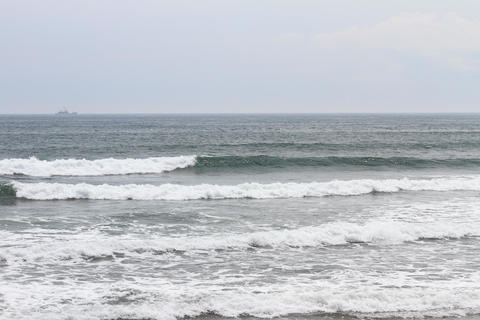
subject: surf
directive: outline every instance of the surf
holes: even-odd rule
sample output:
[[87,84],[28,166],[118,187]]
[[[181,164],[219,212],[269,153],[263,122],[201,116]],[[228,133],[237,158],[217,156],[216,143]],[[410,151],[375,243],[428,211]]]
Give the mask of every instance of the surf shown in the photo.
[[[13,181],[9,184],[15,191],[15,197],[34,200],[55,200],[78,199],[105,200],[208,200],[235,199],[268,199],[314,197],[337,196],[355,196],[376,193],[394,193],[402,191],[480,191],[480,176],[455,176],[425,179],[380,179],[334,180],[326,182],[286,183],[270,183],[266,184],[250,182],[233,185],[203,184],[194,185],[166,184],[157,185],[147,184],[133,184],[115,185],[103,184],[97,185],[85,183],[74,184],[41,182],[37,183],[26,183]],[[4,187],[8,192],[12,192],[8,187]]]
[[158,173],[168,172],[176,169],[189,167],[195,165],[196,161],[196,156],[154,157],[142,159],[131,158],[121,159],[109,158],[93,160],[81,159],[68,159],[44,160],[40,160],[35,157],[27,159],[8,159],[0,160],[0,174],[5,175],[22,175],[40,177],[63,176],[94,176],[135,174]]

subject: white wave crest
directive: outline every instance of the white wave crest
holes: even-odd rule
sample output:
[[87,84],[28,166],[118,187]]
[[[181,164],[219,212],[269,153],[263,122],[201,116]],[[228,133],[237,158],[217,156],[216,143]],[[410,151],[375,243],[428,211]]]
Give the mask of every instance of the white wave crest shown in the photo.
[[52,176],[89,176],[118,175],[138,173],[159,173],[187,167],[195,165],[196,161],[196,156],[177,156],[175,157],[157,157],[141,159],[125,158],[127,159],[118,159],[110,158],[94,160],[78,159],[59,159],[51,161],[44,160],[40,160],[34,157],[27,159],[6,159],[0,160],[0,174],[7,175],[21,174],[31,176],[47,177]]
[[[227,233],[189,237],[171,237],[155,235],[133,235],[113,236],[98,232],[91,232],[52,236],[50,230],[45,230],[48,234],[44,241],[38,242],[38,237],[34,237],[33,242],[25,241],[25,234],[6,233],[1,237],[9,247],[3,251],[5,261],[14,262],[29,263],[29,261],[50,260],[54,261],[70,259],[74,261],[82,260],[86,257],[114,256],[120,252],[126,257],[130,256],[155,255],[161,252],[184,251],[190,252],[220,250],[243,250],[253,248],[271,248],[275,249],[302,248],[336,245],[344,245],[352,243],[365,243],[379,245],[392,245],[427,239],[457,239],[465,237],[476,237],[480,235],[478,224],[466,223],[454,223],[450,224],[440,223],[411,223],[395,221],[370,221],[364,224],[359,224],[344,222],[335,222],[314,226],[303,227],[295,229],[274,230],[235,234]],[[36,236],[45,232],[37,229],[30,231]],[[16,246],[20,239],[24,242],[21,247]]]
[[246,198],[259,199],[282,198],[317,197],[337,195],[345,196],[352,195],[360,195],[375,192],[424,191],[444,191],[467,190],[480,191],[480,176],[458,177],[423,179],[389,179],[379,180],[365,179],[344,181],[336,180],[328,182],[296,183],[273,183],[269,184],[247,183],[236,185],[215,185],[211,184],[191,185],[166,184],[156,185],[143,184],[111,185],[106,184],[98,185],[87,184],[37,183],[28,183],[12,182],[17,192],[17,197],[35,200],[90,199],[97,200],[185,200],[208,199],[235,199]]

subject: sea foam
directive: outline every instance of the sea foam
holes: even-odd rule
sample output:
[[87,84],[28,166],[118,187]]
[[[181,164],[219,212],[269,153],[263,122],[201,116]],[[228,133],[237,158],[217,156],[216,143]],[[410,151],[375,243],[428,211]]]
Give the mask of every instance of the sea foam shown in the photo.
[[[206,286],[192,278],[191,284],[162,281],[157,278],[147,279],[139,277],[133,281],[119,280],[112,284],[98,283],[78,284],[70,283],[60,286],[48,282],[44,284],[33,283],[7,284],[0,288],[0,292],[7,303],[3,315],[8,319],[142,319],[171,320],[204,316],[199,319],[214,315],[229,317],[251,316],[261,318],[271,318],[291,315],[296,318],[304,318],[340,317],[345,316],[349,318],[359,314],[367,317],[391,319],[396,318],[452,317],[478,313],[480,309],[480,289],[478,285],[478,274],[466,279],[458,279],[436,283],[417,282],[417,286],[408,286],[400,287],[388,285],[390,278],[383,276],[367,279],[367,285],[358,284],[346,279],[338,279],[334,282],[317,279],[305,284],[291,281],[274,284],[265,284],[261,286],[244,285],[240,288],[225,286]],[[374,281],[387,284],[382,286],[373,283]]]
[[378,192],[421,191],[454,191],[461,190],[480,191],[480,176],[460,176],[456,177],[423,179],[383,179],[379,180],[369,179],[349,180],[345,181],[337,180],[326,182],[294,183],[272,183],[268,184],[252,183],[244,183],[236,185],[224,185],[208,184],[192,185],[164,184],[160,185],[142,184],[110,185],[106,184],[96,185],[83,183],[77,184],[49,183],[29,183],[11,182],[16,191],[16,196],[22,198],[36,200],[89,199],[96,200],[188,200],[211,199],[239,199],[243,198],[258,199],[287,198],[337,196],[349,196],[366,194]]
[[[52,261],[78,261],[86,258],[109,257],[114,257],[119,254],[125,257],[139,256],[171,252],[190,252],[220,250],[243,250],[255,248],[260,249],[288,250],[290,248],[303,248],[355,244],[361,243],[375,245],[395,245],[407,242],[427,240],[441,240],[471,238],[480,236],[478,223],[411,223],[398,221],[378,220],[372,220],[362,224],[347,222],[335,222],[314,226],[309,226],[292,229],[282,229],[241,233],[218,233],[206,235],[170,237],[156,234],[122,235],[114,236],[95,231],[84,232],[76,234],[51,234],[51,230],[36,229],[29,231],[37,236],[48,234],[42,242],[33,237],[31,243],[27,232],[20,234],[8,232],[2,233],[2,238],[7,247],[2,254],[9,263],[16,261],[22,263],[45,260]],[[24,241],[22,246],[15,246],[20,241]]]
[[121,159],[110,158],[94,160],[78,159],[58,159],[50,161],[44,160],[40,160],[34,157],[27,159],[6,159],[0,160],[0,174],[7,175],[21,174],[21,175],[45,177],[54,176],[89,176],[118,175],[140,173],[159,173],[187,167],[195,165],[196,161],[196,156],[176,156],[174,157],[156,157],[141,159],[135,159],[131,158]]
[[[0,286],[0,294],[5,302],[5,318],[26,319],[36,318],[47,319],[63,319],[70,317],[82,319],[105,318],[119,318],[173,320],[186,317],[193,317],[208,313],[229,317],[247,315],[265,318],[281,316],[318,313],[356,315],[360,313],[382,318],[400,317],[453,316],[480,311],[480,292],[478,271],[461,278],[432,281],[427,278],[404,276],[403,271],[380,274],[373,272],[343,272],[332,278],[303,279],[299,276],[274,283],[251,284],[247,281],[226,283],[221,278],[215,286],[193,275],[182,284],[165,278],[137,276],[121,279],[112,284],[85,282],[80,286],[74,281],[67,281],[60,286],[46,277],[43,282],[7,282]],[[220,233],[211,235],[171,237],[153,233],[127,234],[113,236],[103,232],[89,230],[74,234],[51,234],[51,230],[38,228],[18,233],[4,231],[0,233],[6,246],[2,253],[3,259],[0,263],[14,270],[33,265],[42,268],[58,267],[70,270],[84,263],[97,263],[94,258],[110,257],[119,265],[123,265],[121,260],[141,259],[146,265],[156,259],[161,262],[155,265],[165,265],[165,261],[183,262],[176,259],[192,259],[193,251],[203,250],[199,255],[205,259],[205,254],[225,257],[230,251],[252,249],[285,252],[290,249],[296,252],[304,247],[347,244],[353,242],[364,242],[376,245],[391,245],[428,238],[435,239],[459,238],[478,235],[478,224],[466,223],[410,223],[398,221],[371,220],[364,223],[333,222],[309,227],[239,233]],[[159,253],[170,250],[186,251],[174,258]],[[320,254],[315,250],[306,253]],[[46,233],[49,237],[38,236]]]

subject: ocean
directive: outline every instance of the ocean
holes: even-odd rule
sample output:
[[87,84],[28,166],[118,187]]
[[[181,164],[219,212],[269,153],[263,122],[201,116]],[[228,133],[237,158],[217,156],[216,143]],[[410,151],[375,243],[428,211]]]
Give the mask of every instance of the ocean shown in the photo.
[[480,318],[480,114],[269,114],[255,115],[156,115],[0,116],[0,319],[218,319],[239,318],[319,319]]

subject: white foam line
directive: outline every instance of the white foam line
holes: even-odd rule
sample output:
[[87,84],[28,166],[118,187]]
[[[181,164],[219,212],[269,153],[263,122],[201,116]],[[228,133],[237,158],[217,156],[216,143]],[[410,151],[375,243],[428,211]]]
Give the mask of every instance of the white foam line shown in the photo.
[[246,183],[235,185],[217,185],[211,184],[189,185],[168,184],[156,185],[144,184],[110,185],[106,184],[96,185],[83,183],[79,184],[45,183],[29,183],[11,182],[17,192],[17,197],[36,200],[88,199],[99,200],[186,200],[209,199],[233,199],[248,198],[257,199],[315,197],[319,197],[336,195],[340,196],[359,195],[375,192],[398,192],[403,190],[410,191],[480,191],[480,176],[456,177],[425,179],[387,179],[381,180],[365,179],[344,181],[336,180],[328,182],[294,183],[272,183],[268,184],[252,183]]
[[0,160],[0,174],[7,175],[21,174],[29,176],[49,177],[50,176],[89,176],[118,175],[138,173],[159,173],[195,165],[196,161],[196,156],[178,156],[174,157],[157,157],[141,159],[131,159],[133,158],[119,159],[109,158],[96,160],[76,159],[59,159],[50,161],[44,160],[40,160],[34,157],[27,159],[6,159]]
[[[87,257],[114,256],[116,252],[134,256],[176,250],[185,251],[240,250],[256,247],[279,249],[288,249],[288,247],[311,247],[329,245],[342,245],[350,243],[366,243],[382,245],[391,245],[424,239],[452,239],[470,236],[479,236],[479,225],[470,223],[409,223],[405,222],[373,220],[363,224],[340,222],[329,223],[317,226],[312,226],[290,229],[263,231],[235,234],[219,234],[189,237],[173,237],[145,235],[112,236],[97,232],[64,235],[48,233],[46,238],[41,230],[32,230],[31,236],[6,232],[1,235],[5,244],[10,245],[2,252],[4,259],[10,262],[17,261],[80,259]],[[21,240],[22,247],[16,246]]]

